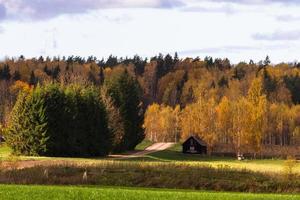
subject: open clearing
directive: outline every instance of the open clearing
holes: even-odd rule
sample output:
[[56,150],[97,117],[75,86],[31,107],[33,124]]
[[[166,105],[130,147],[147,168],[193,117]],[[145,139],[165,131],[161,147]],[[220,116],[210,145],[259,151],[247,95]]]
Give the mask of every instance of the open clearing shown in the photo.
[[10,200],[36,200],[45,199],[49,200],[56,199],[54,200],[77,199],[88,199],[92,200],[96,199],[107,200],[151,200],[156,199],[165,200],[169,199],[176,200],[182,199],[187,200],[201,199],[202,200],[255,200],[300,200],[300,195],[284,195],[262,194],[231,193],[200,192],[198,192],[187,190],[176,190],[154,189],[128,188],[107,187],[102,188],[90,187],[81,187],[59,186],[31,186],[9,185],[0,185],[0,195],[1,199]]

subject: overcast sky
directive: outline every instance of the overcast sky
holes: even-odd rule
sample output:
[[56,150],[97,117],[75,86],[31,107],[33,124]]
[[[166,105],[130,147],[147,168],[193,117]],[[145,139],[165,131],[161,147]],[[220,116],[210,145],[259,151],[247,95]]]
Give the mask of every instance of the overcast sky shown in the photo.
[[124,57],[138,54],[145,57],[153,56],[161,52],[165,54],[177,52],[182,57],[210,56],[223,58],[227,57],[235,63],[239,61],[248,61],[252,59],[257,62],[269,55],[273,63],[293,61],[300,60],[300,0],[71,0],[0,0],[0,58],[18,56],[22,54],[26,57],[75,55],[84,56],[94,55],[99,58],[106,57],[111,54]]

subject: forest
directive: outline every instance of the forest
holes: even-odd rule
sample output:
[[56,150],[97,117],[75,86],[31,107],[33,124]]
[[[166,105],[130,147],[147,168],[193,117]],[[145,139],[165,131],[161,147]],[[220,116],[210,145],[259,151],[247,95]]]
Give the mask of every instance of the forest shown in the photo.
[[209,154],[221,145],[230,146],[235,153],[249,153],[258,154],[265,148],[270,146],[289,147],[300,145],[300,63],[289,63],[271,64],[269,56],[257,63],[253,61],[231,64],[229,60],[209,57],[202,58],[179,58],[177,54],[173,56],[160,54],[148,59],[137,56],[130,58],[120,58],[113,56],[100,60],[93,56],[85,58],[75,56],[46,58],[42,57],[27,59],[23,56],[16,58],[7,58],[0,63],[0,131],[15,153],[26,155],[75,156],[91,156],[106,155],[112,152],[121,152],[132,149],[145,138],[155,142],[179,142],[192,135],[197,135],[207,143]]

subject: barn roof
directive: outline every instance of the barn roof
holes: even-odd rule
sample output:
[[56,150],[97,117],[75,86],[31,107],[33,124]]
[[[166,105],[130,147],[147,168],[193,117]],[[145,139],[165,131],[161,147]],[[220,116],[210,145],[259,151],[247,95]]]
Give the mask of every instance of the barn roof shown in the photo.
[[207,146],[207,144],[201,139],[197,136],[191,136],[187,139],[186,140],[183,144],[185,144],[188,140],[192,138],[196,140],[199,144],[203,146]]

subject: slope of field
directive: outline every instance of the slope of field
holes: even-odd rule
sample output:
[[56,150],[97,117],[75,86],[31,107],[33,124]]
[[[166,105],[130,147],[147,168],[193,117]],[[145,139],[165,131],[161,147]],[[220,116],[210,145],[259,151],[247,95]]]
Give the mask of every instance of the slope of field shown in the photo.
[[53,186],[34,186],[0,185],[0,198],[7,200],[38,200],[42,199],[53,200],[51,199],[60,200],[64,200],[66,199],[70,200],[74,199],[78,200],[82,199],[97,200],[95,199],[108,200],[151,200],[155,199],[166,200],[180,200],[178,199],[191,200],[197,199],[206,200],[241,200],[245,199],[250,200],[289,200],[296,200],[300,199],[300,195],[284,195],[262,194],[228,193],[202,192],[197,192],[185,190],[174,190],[152,189],[126,188],[103,188],[87,187]]

